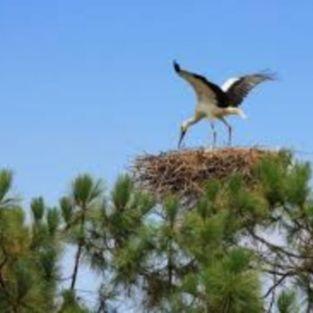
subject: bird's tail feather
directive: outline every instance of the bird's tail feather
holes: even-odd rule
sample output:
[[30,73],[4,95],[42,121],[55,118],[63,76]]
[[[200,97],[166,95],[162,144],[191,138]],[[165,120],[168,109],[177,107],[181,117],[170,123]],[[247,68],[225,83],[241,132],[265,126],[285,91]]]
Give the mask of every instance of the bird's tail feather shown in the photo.
[[240,109],[238,109],[238,115],[243,119],[247,119],[248,118],[244,111]]
[[248,118],[247,117],[243,110],[239,108],[235,107],[229,107],[225,109],[227,115],[237,115],[244,119]]

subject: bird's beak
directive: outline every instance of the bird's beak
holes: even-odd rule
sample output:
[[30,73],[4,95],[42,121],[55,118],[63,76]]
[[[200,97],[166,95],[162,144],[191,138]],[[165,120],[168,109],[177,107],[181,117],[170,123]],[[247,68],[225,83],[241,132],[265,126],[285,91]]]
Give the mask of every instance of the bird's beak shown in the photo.
[[179,148],[180,150],[181,144],[186,133],[186,130],[181,130],[180,136],[178,144],[178,150]]

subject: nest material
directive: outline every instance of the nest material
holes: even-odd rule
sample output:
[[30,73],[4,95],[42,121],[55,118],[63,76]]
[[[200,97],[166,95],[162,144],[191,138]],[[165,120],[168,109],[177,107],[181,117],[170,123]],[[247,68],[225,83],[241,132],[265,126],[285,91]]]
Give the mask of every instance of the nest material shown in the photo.
[[157,199],[162,200],[171,193],[180,199],[188,202],[196,200],[203,194],[205,183],[213,179],[224,180],[234,174],[239,173],[248,184],[254,182],[253,169],[263,156],[277,154],[277,152],[256,148],[221,148],[223,149],[209,150],[202,149],[192,150],[173,151],[154,155],[146,155],[137,157],[134,163],[133,172],[135,181],[140,187],[154,195]]

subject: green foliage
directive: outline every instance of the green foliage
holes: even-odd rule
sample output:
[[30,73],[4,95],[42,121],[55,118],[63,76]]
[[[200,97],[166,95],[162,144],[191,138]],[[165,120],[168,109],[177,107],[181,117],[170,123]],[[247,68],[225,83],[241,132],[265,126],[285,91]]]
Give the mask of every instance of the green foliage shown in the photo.
[[[70,192],[61,198],[57,208],[47,206],[43,197],[34,198],[31,203],[31,219],[25,219],[25,210],[19,206],[18,199],[11,196],[12,176],[10,171],[0,171],[0,312],[27,313],[37,312],[66,313],[110,312],[129,296],[134,297],[139,312],[210,312],[214,313],[267,312],[294,313],[300,312],[298,302],[306,313],[313,311],[313,280],[312,276],[313,258],[312,248],[313,236],[313,202],[310,185],[311,171],[309,164],[294,161],[290,152],[283,152],[275,156],[265,157],[255,168],[253,179],[248,185],[239,174],[222,181],[209,181],[205,187],[203,197],[190,209],[186,209],[179,199],[170,194],[163,202],[158,202],[150,195],[138,189],[129,175],[120,175],[108,196],[104,194],[103,183],[87,174],[80,175],[72,182]],[[103,279],[99,291],[99,300],[95,307],[89,308],[77,288],[77,281],[83,281],[81,267],[83,263]],[[65,276],[71,279],[64,281],[59,269],[61,254],[70,246],[74,248],[73,267]],[[294,286],[294,291],[281,289],[285,286]]]
[[285,180],[287,172],[286,169],[289,165],[286,164],[278,159],[276,160],[269,157],[261,161],[257,169],[257,174],[264,192],[266,198],[271,206],[279,205],[284,202],[285,188],[286,181]]
[[[237,175],[224,182],[214,181],[208,182],[203,196],[193,210],[185,212],[177,199],[170,197],[162,203],[161,215],[155,208],[150,211],[150,216],[155,216],[153,225],[149,224],[145,220],[141,220],[149,231],[141,232],[133,231],[126,241],[118,248],[118,253],[114,255],[118,280],[129,286],[138,286],[138,281],[143,280],[146,289],[145,304],[151,309],[171,312],[263,312],[264,303],[260,279],[263,267],[272,272],[277,260],[279,265],[284,268],[285,257],[290,258],[288,248],[277,246],[269,242],[258,234],[258,230],[267,228],[272,231],[277,226],[285,228],[286,242],[293,236],[293,243],[299,243],[300,232],[299,225],[313,219],[309,185],[310,169],[309,165],[293,162],[290,152],[283,152],[276,156],[271,156],[261,161],[255,169],[255,182],[251,185],[246,185],[241,176]],[[126,213],[132,187],[131,181],[126,181],[124,188],[120,181],[114,202],[116,206]],[[130,224],[123,224],[114,219],[113,224],[118,226],[119,231],[115,235],[119,238],[124,232],[120,229],[126,229]],[[262,252],[258,250],[259,244],[269,251],[270,257],[265,259]],[[287,272],[281,281],[296,274]],[[258,241],[258,245],[246,245],[251,240]],[[119,194],[124,201],[119,202]],[[144,241],[140,234],[145,233]],[[146,247],[143,242],[149,243]],[[270,292],[275,292],[275,287]]]
[[297,206],[303,206],[309,195],[310,191],[309,185],[309,181],[311,176],[311,170],[309,164],[307,163],[302,164],[296,163],[290,171],[287,177],[286,190],[286,200],[291,204]]
[[145,267],[148,256],[147,251],[152,250],[154,246],[154,243],[152,237],[153,229],[146,227],[138,231],[137,237],[128,241],[122,249],[120,249],[116,252],[114,266],[117,269],[118,273],[115,278],[115,282],[119,282],[128,284],[136,281],[136,278],[140,269]]
[[1,170],[0,173],[0,209],[3,208],[7,208],[11,207],[15,205],[17,199],[13,197],[9,197],[8,194],[12,185],[12,180],[13,176],[11,171],[7,170]]
[[59,212],[57,208],[51,208],[53,209],[49,209],[47,213],[47,224],[50,235],[55,235],[57,230],[60,223],[60,216]]
[[244,312],[262,312],[262,303],[260,297],[260,284],[256,272],[250,269],[251,259],[251,253],[250,253],[244,249],[236,249],[231,251],[220,259],[212,261],[210,265],[204,269],[201,275],[201,280],[205,288],[206,296],[210,302],[209,307],[209,311],[218,312],[231,312],[235,313]]
[[69,224],[72,218],[73,210],[74,209],[73,205],[68,197],[62,197],[60,201],[60,205],[62,214],[62,216],[66,224]]
[[178,212],[180,204],[179,203],[178,199],[173,196],[168,196],[164,201],[163,203],[164,211],[168,219],[171,224],[174,222]]
[[62,294],[63,299],[63,303],[61,308],[59,311],[59,313],[89,313],[90,311],[82,304],[78,301],[74,291],[70,290],[64,290]]
[[33,199],[31,203],[31,207],[34,219],[35,222],[38,223],[40,222],[44,215],[45,210],[45,206],[44,201],[42,197],[37,198]]
[[[33,215],[33,223],[29,225],[25,223],[24,212],[19,206],[12,207],[12,203],[18,203],[17,199],[10,199],[11,206],[2,206],[0,213],[0,312],[52,312],[55,306],[58,272],[57,263],[59,260],[59,244],[56,239],[58,224],[55,217],[58,214],[56,209],[50,210],[46,210],[43,198],[37,198],[32,201],[31,206],[31,211]],[[2,180],[6,181],[4,190],[7,190],[3,196],[4,198],[9,191],[8,187],[11,183],[12,177],[8,174],[2,174]]]
[[102,185],[101,181],[94,181],[92,177],[88,174],[84,174],[77,177],[74,181],[72,185],[72,195],[73,199],[77,205],[81,205],[83,206],[97,198],[101,195],[102,191]]
[[3,170],[1,171],[0,172],[0,199],[1,203],[4,199],[4,198],[8,192],[11,187],[12,183],[12,172],[7,170]]
[[277,305],[279,313],[295,313],[299,312],[299,308],[296,302],[296,294],[294,291],[290,290],[285,290],[280,293],[280,294],[277,301]]
[[133,189],[133,183],[129,176],[127,175],[123,175],[119,177],[118,177],[117,181],[113,189],[112,194],[112,199],[114,206],[116,210],[125,210],[127,205],[129,202]]
[[[76,248],[73,271],[71,276],[70,289],[72,295],[74,292],[83,255],[86,254],[90,264],[94,267],[95,264],[104,265],[106,262],[99,262],[98,258],[99,251],[94,251],[93,247],[95,246],[92,241],[94,239],[90,235],[94,223],[94,219],[98,214],[100,204],[103,191],[102,182],[99,180],[95,180],[88,174],[80,175],[73,181],[71,191],[69,196],[61,198],[60,203],[62,216],[66,226],[63,232],[64,238],[67,242],[77,247]],[[57,210],[51,210],[48,215],[49,227],[50,232],[55,232],[56,226],[59,222],[59,214]],[[71,311],[71,306],[65,308],[67,313]]]

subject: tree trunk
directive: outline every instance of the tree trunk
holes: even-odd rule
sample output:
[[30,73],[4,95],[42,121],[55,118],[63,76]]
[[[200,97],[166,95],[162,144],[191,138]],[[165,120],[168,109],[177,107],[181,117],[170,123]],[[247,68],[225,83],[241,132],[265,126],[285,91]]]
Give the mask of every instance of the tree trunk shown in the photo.
[[[77,278],[78,270],[79,268],[81,255],[84,242],[84,241],[81,237],[78,244],[77,252],[76,253],[74,267],[72,277],[71,285],[70,289],[73,290],[74,290]],[[86,207],[84,204],[82,207],[82,218],[80,227],[81,235],[83,234],[85,223],[85,219]]]

